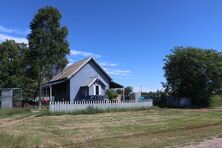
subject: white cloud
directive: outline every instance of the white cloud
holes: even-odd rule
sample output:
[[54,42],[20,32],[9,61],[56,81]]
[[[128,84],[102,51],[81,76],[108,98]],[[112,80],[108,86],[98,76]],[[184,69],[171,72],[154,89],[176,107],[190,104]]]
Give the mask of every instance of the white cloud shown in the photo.
[[70,58],[68,58],[69,64],[71,64],[75,62],[76,61]]
[[100,65],[104,67],[117,67],[118,65],[118,64],[106,62],[100,62]]
[[104,68],[105,72],[106,70],[108,74],[109,72],[110,75],[121,76],[128,76],[132,73],[131,72],[130,70],[124,70],[109,68]]
[[27,35],[30,31],[29,30],[23,31],[18,30],[14,29],[10,29],[2,26],[0,24],[0,32],[10,34],[24,35]]
[[[99,62],[99,63],[108,74],[115,76],[129,76],[131,75],[131,71],[129,70],[122,70],[120,69],[118,64],[110,62],[106,62],[103,61]],[[68,59],[70,64],[75,62],[72,57],[73,56],[80,56],[87,57],[91,56],[97,58],[99,58],[103,56],[93,53],[84,51],[76,50],[71,50],[70,53],[70,55]]]
[[108,62],[99,62],[99,63],[104,69],[108,74],[115,76],[122,77],[128,76],[132,73],[131,72],[130,70],[122,70],[119,68],[119,64]]
[[2,34],[0,32],[0,41],[4,41],[8,39],[9,40],[15,40],[15,42],[19,43],[23,43],[28,44],[28,40],[26,38],[20,37],[16,37],[8,35]]
[[75,56],[79,55],[80,56],[88,57],[91,56],[96,58],[100,58],[102,56],[100,55],[89,52],[82,51],[76,50],[71,50],[70,53],[71,55]]

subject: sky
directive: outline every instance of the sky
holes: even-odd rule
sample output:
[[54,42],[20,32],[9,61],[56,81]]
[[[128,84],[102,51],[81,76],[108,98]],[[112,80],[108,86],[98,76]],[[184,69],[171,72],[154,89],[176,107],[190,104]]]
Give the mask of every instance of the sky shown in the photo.
[[170,50],[177,46],[190,46],[204,48],[211,48],[222,51],[222,0],[18,0],[1,0],[0,9],[0,42],[8,39],[12,39],[18,42],[23,42],[27,43],[26,35],[30,32],[29,25],[39,8],[47,6],[54,6],[59,10],[62,16],[61,25],[67,27],[69,32],[67,39],[70,46],[71,52],[68,58],[71,63],[89,56],[93,56],[111,76],[113,80],[125,86],[133,86],[135,91],[139,91],[142,85],[143,91],[154,91],[162,88],[161,82],[165,82],[163,69],[165,56],[170,53]]

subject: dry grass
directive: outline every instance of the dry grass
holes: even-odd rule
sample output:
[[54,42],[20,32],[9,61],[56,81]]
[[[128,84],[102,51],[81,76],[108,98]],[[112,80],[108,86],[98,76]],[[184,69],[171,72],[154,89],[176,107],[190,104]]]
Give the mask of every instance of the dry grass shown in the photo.
[[188,110],[166,109],[154,109],[152,110],[138,111],[116,112],[104,113],[89,115],[74,115],[52,116],[45,116],[37,117],[32,114],[28,117],[21,119],[11,117],[0,119],[0,143],[1,147],[60,147],[159,147],[177,145],[184,145],[192,142],[196,142],[209,137],[221,136],[222,128],[222,110]]

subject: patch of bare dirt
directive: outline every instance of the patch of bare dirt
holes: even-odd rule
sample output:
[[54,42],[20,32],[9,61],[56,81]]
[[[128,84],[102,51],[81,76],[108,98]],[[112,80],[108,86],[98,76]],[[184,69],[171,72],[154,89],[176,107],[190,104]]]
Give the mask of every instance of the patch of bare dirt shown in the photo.
[[188,146],[183,147],[185,148],[221,148],[222,146],[222,138],[212,138],[214,139],[206,140],[205,141],[195,144],[190,145]]
[[207,112],[214,111],[218,112],[222,112],[222,110],[220,109],[213,108],[213,109],[204,108],[202,109],[188,109],[188,111],[195,112],[204,112],[202,113]]
[[209,109],[189,109],[189,111],[196,112],[209,112],[211,110]]
[[13,119],[6,119],[0,120],[0,127],[7,126],[9,126],[17,123],[20,122],[27,120],[28,120],[32,119],[36,117],[35,115],[21,119],[15,119],[17,120]]

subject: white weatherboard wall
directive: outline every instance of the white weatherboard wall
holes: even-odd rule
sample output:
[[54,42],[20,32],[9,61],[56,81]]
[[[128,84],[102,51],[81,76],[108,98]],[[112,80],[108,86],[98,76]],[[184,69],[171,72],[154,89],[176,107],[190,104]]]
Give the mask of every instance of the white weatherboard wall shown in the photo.
[[[98,77],[99,80],[102,81],[105,86],[104,85],[104,90],[103,92],[105,93],[105,90],[109,88],[109,85],[110,81],[106,75],[100,70],[99,69],[94,63],[90,62],[91,63],[86,64],[83,68],[70,79],[70,101],[74,101],[77,97],[78,98],[77,94],[81,86],[91,77]],[[104,95],[106,95],[105,94],[101,94]],[[90,91],[91,93],[91,88]]]
[[88,102],[80,101],[76,101],[72,103],[66,102],[50,102],[50,111],[53,112],[69,112],[81,110],[84,110],[90,107],[100,109],[116,109],[133,108],[143,108],[152,107],[153,105],[153,100],[150,100],[142,102],[130,101],[121,101],[123,102],[115,101],[100,101],[94,102],[90,101]]

